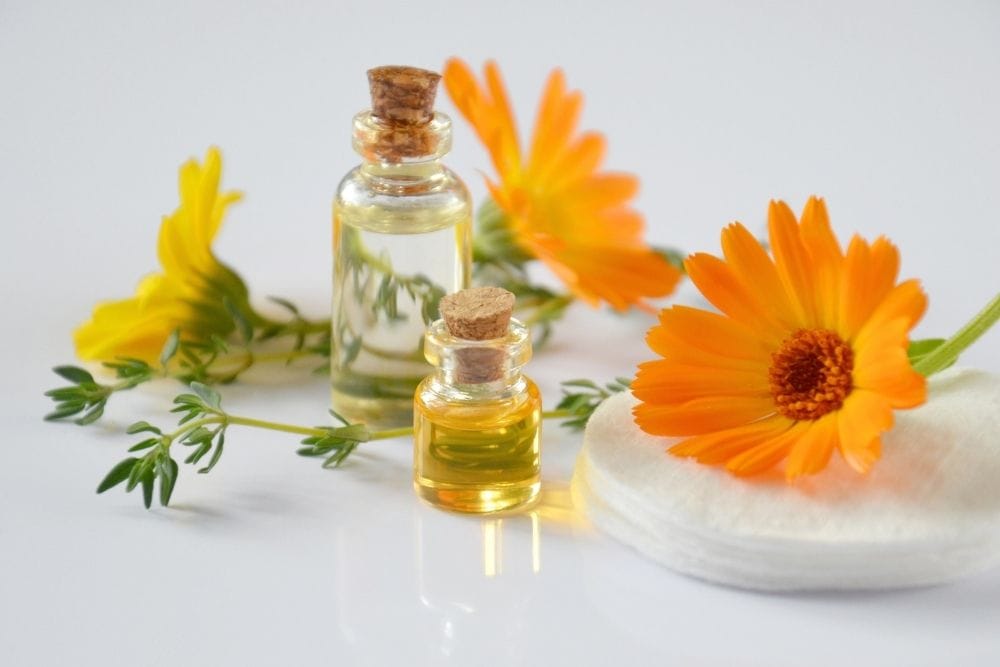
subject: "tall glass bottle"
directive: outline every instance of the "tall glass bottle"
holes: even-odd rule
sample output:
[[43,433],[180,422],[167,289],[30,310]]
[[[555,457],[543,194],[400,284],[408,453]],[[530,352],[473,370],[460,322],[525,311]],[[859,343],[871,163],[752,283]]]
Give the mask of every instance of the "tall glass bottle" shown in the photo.
[[412,424],[414,389],[429,370],[421,349],[425,327],[438,318],[438,302],[445,295],[467,287],[471,269],[471,199],[463,182],[440,162],[451,146],[451,123],[448,117],[432,110],[439,74],[411,67],[381,67],[368,71],[373,109],[357,114],[353,121],[353,147],[364,160],[341,181],[334,202],[333,238],[334,256],[331,356],[332,408],[346,418],[380,428]]

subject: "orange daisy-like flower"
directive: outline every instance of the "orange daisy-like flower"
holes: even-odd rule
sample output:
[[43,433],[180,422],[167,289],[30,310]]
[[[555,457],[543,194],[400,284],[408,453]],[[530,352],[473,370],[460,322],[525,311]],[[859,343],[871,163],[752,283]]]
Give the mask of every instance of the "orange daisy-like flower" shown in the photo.
[[681,273],[643,242],[643,217],[629,205],[640,185],[635,175],[598,171],[606,149],[605,137],[596,132],[575,132],[584,100],[580,92],[567,90],[564,74],[558,68],[549,76],[538,111],[533,139],[526,160],[521,154],[515,122],[497,64],[490,62],[485,65],[485,86],[479,86],[471,69],[461,60],[450,59],[444,68],[444,84],[454,104],[471,125],[489,152],[500,181],[486,181],[493,199],[506,215],[514,239],[521,250],[542,261],[556,273],[574,295],[595,306],[602,300],[621,311],[631,305],[642,305],[645,297],[662,297],[672,292]]
[[822,471],[836,448],[851,467],[864,474],[881,455],[880,435],[893,424],[893,409],[915,407],[926,400],[926,379],[911,368],[907,355],[908,333],[925,311],[926,297],[915,279],[896,284],[900,257],[895,246],[882,237],[870,244],[856,235],[844,253],[830,227],[824,200],[810,197],[799,223],[785,202],[770,202],[769,233],[774,260],[741,223],[730,224],[722,233],[723,259],[699,252],[685,262],[689,277],[721,314],[680,306],[665,309],[646,340],[663,359],[642,363],[632,388],[641,403],[633,410],[638,426],[650,434],[687,437],[668,451],[706,464],[721,465],[740,476],[762,473],[783,460],[787,480]]

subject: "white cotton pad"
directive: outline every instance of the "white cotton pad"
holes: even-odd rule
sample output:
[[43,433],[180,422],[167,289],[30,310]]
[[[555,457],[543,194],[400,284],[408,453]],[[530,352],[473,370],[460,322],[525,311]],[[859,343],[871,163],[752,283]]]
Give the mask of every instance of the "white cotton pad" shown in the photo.
[[590,419],[573,479],[574,499],[597,527],[671,569],[706,580],[744,588],[775,591],[883,589],[936,584],[950,581],[1000,564],[1000,377],[975,370],[948,370],[931,380],[928,403],[916,409],[896,412],[896,426],[883,437],[883,456],[867,476],[857,475],[835,454],[830,466],[820,474],[788,485],[778,471],[764,479],[739,479],[721,469],[668,455],[665,450],[677,439],[647,435],[634,424],[631,411],[637,400],[627,393],[609,398]]

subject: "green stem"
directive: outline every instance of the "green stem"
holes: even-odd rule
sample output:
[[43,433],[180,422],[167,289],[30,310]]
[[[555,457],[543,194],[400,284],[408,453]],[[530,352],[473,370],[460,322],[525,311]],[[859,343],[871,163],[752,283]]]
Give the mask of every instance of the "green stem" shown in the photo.
[[[326,430],[316,428],[263,420],[229,414],[209,417],[187,424],[182,428],[167,436],[173,439],[196,427],[226,422],[231,425],[237,425],[309,436],[322,436],[327,434]],[[412,435],[414,427],[402,427],[372,432],[370,437],[371,441],[388,439]],[[555,419],[573,416],[572,412],[568,410],[551,410],[542,413],[542,419]]]
[[913,369],[927,377],[933,375],[950,365],[961,353],[978,339],[1000,319],[1000,292],[985,307],[954,335],[916,363]]
[[372,433],[369,440],[381,440],[404,436],[413,434],[413,427],[401,427],[394,429],[389,429]]
[[261,328],[268,327],[279,327],[281,330],[272,337],[276,338],[291,335],[303,334],[307,335],[319,333],[325,333],[329,331],[331,324],[330,319],[316,321],[300,318],[287,322],[275,321],[258,314],[254,310],[254,315],[257,322],[257,326]]
[[[317,352],[304,348],[297,350],[291,350],[282,352],[264,353],[266,354],[257,353],[253,354],[253,364],[277,362],[288,362],[295,359],[311,356],[324,356]],[[217,359],[216,363],[223,364],[236,363],[240,364],[239,372],[246,370],[245,363],[247,358],[245,354],[224,356]]]
[[168,440],[167,447],[172,444],[176,439],[193,430],[199,427],[223,423],[227,421],[226,416],[214,415],[186,423],[176,430],[163,436]]
[[227,415],[226,420],[229,424],[241,425],[250,427],[303,435],[310,436],[321,436],[326,435],[326,431],[321,429],[315,428],[262,420],[232,415]]

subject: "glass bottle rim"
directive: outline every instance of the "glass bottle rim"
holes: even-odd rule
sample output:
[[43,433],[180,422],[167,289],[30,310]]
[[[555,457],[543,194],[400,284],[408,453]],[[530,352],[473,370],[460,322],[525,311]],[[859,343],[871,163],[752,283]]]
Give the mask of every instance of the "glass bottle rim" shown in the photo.
[[429,325],[425,333],[424,342],[424,356],[435,368],[444,369],[453,366],[458,351],[467,349],[496,350],[503,351],[505,358],[505,366],[514,370],[524,366],[532,357],[530,330],[516,318],[511,318],[506,335],[498,338],[483,340],[471,340],[454,337],[449,331],[443,319],[439,319]]
[[[381,121],[369,109],[355,114],[352,123],[352,148],[366,160],[387,163],[417,163],[441,158],[450,151],[452,144],[452,122],[449,116],[441,112],[435,112],[430,122],[423,126],[415,127],[387,124]],[[413,132],[421,135],[425,146],[424,150],[409,154],[390,155],[391,148],[395,143],[395,135]]]

